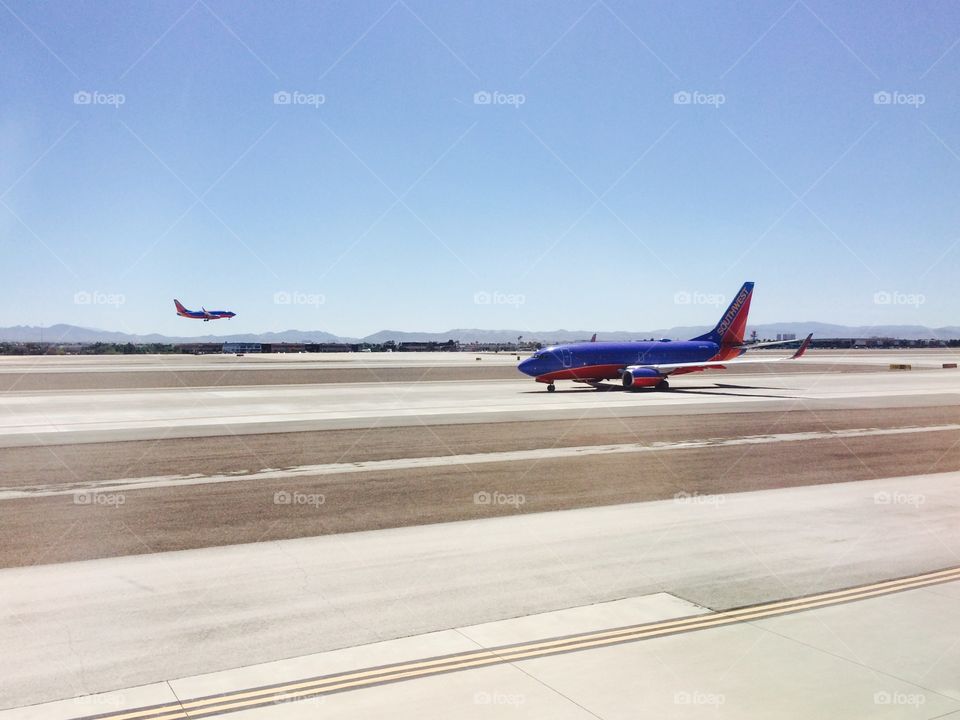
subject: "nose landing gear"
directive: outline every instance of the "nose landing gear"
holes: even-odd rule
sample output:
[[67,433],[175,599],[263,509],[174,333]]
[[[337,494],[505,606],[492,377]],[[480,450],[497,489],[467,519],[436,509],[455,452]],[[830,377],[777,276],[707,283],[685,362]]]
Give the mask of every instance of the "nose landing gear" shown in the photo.
[[550,392],[554,392],[556,389],[555,384],[551,383],[547,385],[547,391]]

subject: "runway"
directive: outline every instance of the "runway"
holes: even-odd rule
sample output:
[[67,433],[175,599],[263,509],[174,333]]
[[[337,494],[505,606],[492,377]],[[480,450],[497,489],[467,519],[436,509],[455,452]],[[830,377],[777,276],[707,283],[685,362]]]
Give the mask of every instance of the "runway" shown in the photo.
[[[763,717],[786,667],[809,693],[790,698],[795,716],[896,717],[933,717],[960,710],[960,653],[940,640],[959,622],[948,600],[958,597],[952,569],[960,566],[960,379],[948,353],[814,354],[789,373],[707,373],[677,377],[670,393],[601,391],[569,385],[549,394],[531,380],[516,377],[512,357],[373,358],[252,358],[212,357],[109,359],[19,359],[0,368],[0,375],[35,388],[0,390],[0,645],[13,650],[0,697],[0,720],[63,720],[107,714],[116,719],[139,709],[216,697],[212,713],[365,715],[389,705],[396,717],[486,717],[497,710],[522,716],[615,717],[641,710],[661,716]],[[298,696],[291,682],[352,683],[356,674],[394,680]],[[492,662],[407,677],[407,663],[458,663],[465,652]],[[781,617],[768,614],[782,602],[816,596],[847,598]],[[563,639],[578,651],[513,658],[514,649]],[[626,628],[638,640],[600,648],[590,638]],[[224,708],[270,685],[270,703]],[[698,629],[647,637],[650,627],[675,621]],[[177,710],[141,712],[130,720],[182,720]],[[234,359],[248,365],[206,386],[210,374]],[[892,650],[910,641],[913,663]],[[889,363],[906,359],[912,371],[890,371]],[[738,607],[760,615],[725,620]],[[766,664],[758,648],[779,660]],[[767,674],[766,687],[749,680]]]
[[414,382],[426,380],[465,379],[485,380],[515,377],[516,355],[504,353],[484,353],[478,354],[434,352],[430,353],[308,353],[249,354],[242,357],[219,354],[198,356],[190,355],[23,357],[0,357],[0,391],[35,391],[211,387],[224,387],[242,385],[303,384],[348,382]]
[[614,391],[606,394],[572,384],[551,395],[530,380],[379,382],[282,386],[113,391],[13,392],[0,394],[0,447],[57,443],[167,438],[431,424],[492,422],[620,416],[787,410],[800,404],[815,410],[955,405],[960,392],[957,370],[914,371],[907,380],[895,373],[773,373],[727,375],[699,373],[675,378],[668,393]]
[[664,592],[715,612],[881,581],[954,566],[960,550],[956,527],[960,505],[960,473],[734,494],[720,498],[685,499],[491,519],[0,571],[5,588],[2,645],[21,649],[5,683],[4,707],[168,680],[171,663],[180,677],[517,616]]
[[626,453],[658,453],[681,450],[823,440],[881,437],[892,438],[901,435],[913,435],[930,432],[955,434],[960,431],[960,424],[883,428],[862,428],[816,432],[785,433],[724,439],[715,439],[670,443],[626,443],[614,445],[577,446],[540,449],[350,462],[297,466],[284,469],[270,469],[252,473],[235,472],[227,475],[175,475],[70,483],[53,483],[44,485],[0,487],[0,501],[71,494],[78,504],[97,504],[99,495],[141,489],[168,488],[234,482],[250,482],[318,476],[443,467],[454,465],[473,466],[491,463],[507,463],[559,458],[575,458]]
[[[30,357],[0,356],[0,391],[34,392],[45,391],[215,387],[328,384],[333,383],[405,383],[427,381],[474,381],[516,378],[517,355],[509,353],[412,353],[307,353],[249,354],[242,357],[218,354],[198,356],[188,355],[143,355]],[[889,364],[911,364],[918,369],[941,368],[943,364],[957,363],[960,355],[956,350],[933,350],[891,351],[887,350],[811,351],[810,357],[781,370],[788,372],[867,372],[885,369]],[[754,350],[756,356],[778,357],[783,351]],[[726,374],[740,374],[744,369],[733,367]]]

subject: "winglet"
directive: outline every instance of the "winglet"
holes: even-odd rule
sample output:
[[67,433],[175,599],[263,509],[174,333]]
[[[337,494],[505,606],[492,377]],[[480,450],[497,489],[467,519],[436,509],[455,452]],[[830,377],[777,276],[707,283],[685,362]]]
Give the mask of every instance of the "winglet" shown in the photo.
[[591,338],[590,342],[596,342],[597,338],[597,333],[594,333]]
[[791,357],[791,359],[796,359],[801,357],[806,351],[811,343],[813,333],[810,333],[805,339],[801,345],[795,353]]

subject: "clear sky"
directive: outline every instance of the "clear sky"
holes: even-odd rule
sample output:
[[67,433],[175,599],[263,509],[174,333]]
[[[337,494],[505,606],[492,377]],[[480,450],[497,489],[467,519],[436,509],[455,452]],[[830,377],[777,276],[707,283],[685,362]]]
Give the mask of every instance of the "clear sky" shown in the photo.
[[[316,328],[356,337],[381,329],[439,331],[454,327],[633,330],[712,322],[743,280],[757,281],[752,322],[815,320],[838,323],[960,325],[957,289],[960,260],[960,7],[954,2],[624,2],[425,2],[421,0],[271,3],[218,0],[131,2],[1,0],[0,247],[4,292],[0,325],[66,323],[139,333],[193,334]],[[173,297],[191,308],[234,309],[237,318],[208,325],[174,316]]]

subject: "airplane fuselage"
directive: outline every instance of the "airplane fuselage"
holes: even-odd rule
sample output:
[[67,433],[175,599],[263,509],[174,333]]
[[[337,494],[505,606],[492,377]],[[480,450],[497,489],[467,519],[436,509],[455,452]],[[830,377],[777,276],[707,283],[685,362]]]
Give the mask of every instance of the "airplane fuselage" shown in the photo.
[[229,319],[237,315],[234,312],[221,310],[208,311],[204,308],[200,311],[192,311],[183,306],[177,299],[173,299],[178,316],[193,319],[200,319],[204,321],[223,319]]
[[177,312],[181,317],[185,317],[193,319],[201,319],[205,321],[221,319],[228,319],[234,317],[235,313],[228,311],[189,311],[185,312]]
[[[627,366],[669,363],[702,362],[719,359],[720,345],[709,341],[691,340],[681,341],[629,342],[625,343],[590,342],[553,346],[539,351],[519,364],[518,369],[540,382],[551,383],[556,380],[569,379],[584,379],[595,380],[619,378]],[[649,384],[654,385],[659,379],[651,376]]]

